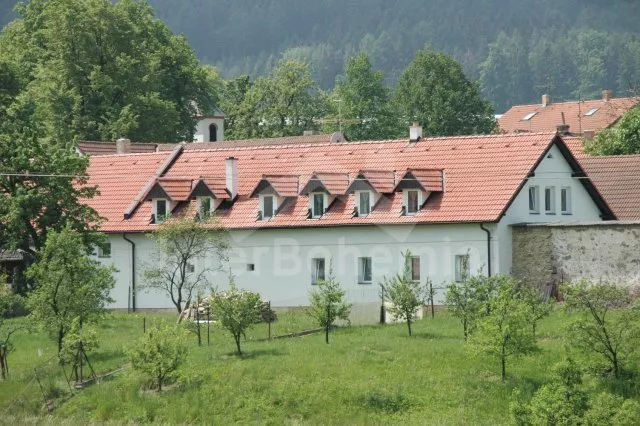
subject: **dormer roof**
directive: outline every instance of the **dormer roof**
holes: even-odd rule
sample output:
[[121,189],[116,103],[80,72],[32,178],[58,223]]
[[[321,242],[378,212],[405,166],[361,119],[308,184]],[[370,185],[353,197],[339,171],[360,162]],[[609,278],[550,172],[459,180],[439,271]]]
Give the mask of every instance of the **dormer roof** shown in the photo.
[[314,172],[300,193],[302,195],[307,195],[314,192],[325,192],[332,196],[337,196],[344,195],[349,185],[349,178],[348,174],[344,173]]
[[164,198],[176,202],[187,201],[191,196],[193,180],[184,178],[159,178],[149,191],[144,199],[149,200],[156,198]]
[[299,183],[299,176],[295,175],[263,175],[261,179],[249,197],[255,197],[260,194],[273,194],[282,197],[295,197],[298,195]]
[[230,195],[226,188],[226,177],[220,177],[218,178],[200,178],[194,185],[189,198],[198,197],[210,197],[216,199],[229,199]]
[[378,170],[362,170],[357,173],[355,177],[351,182],[346,192],[351,193],[358,190],[371,190],[380,193],[389,193],[393,192],[396,185],[396,174],[394,171]]
[[397,191],[404,189],[420,189],[426,192],[442,192],[444,185],[444,174],[442,170],[432,169],[408,169],[401,177],[395,189]]

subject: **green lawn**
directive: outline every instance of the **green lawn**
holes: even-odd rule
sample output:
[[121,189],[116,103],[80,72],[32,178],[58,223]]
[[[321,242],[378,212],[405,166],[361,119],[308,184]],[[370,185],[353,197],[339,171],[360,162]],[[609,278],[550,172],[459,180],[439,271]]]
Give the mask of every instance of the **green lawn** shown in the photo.
[[[235,357],[233,339],[218,329],[212,329],[211,346],[198,347],[195,337],[182,377],[176,385],[161,393],[141,391],[140,379],[128,369],[113,379],[87,388],[58,406],[49,420],[54,423],[129,422],[244,424],[505,424],[509,423],[509,404],[512,392],[516,387],[529,394],[551,378],[551,366],[563,358],[562,333],[563,314],[557,313],[542,322],[539,329],[541,351],[534,355],[513,361],[508,367],[509,382],[501,383],[498,363],[488,359],[472,357],[465,348],[460,324],[445,313],[439,313],[434,320],[428,318],[416,324],[414,336],[408,338],[405,325],[342,328],[331,335],[331,343],[326,345],[322,334],[261,342],[266,335],[266,325],[260,325],[250,332],[244,345],[245,357]],[[16,395],[33,374],[31,364],[38,361],[38,348],[50,357],[54,348],[41,334],[30,334],[16,338],[16,350],[11,356],[12,379],[0,385],[0,408],[18,421],[43,420],[42,395],[31,394],[31,404],[15,404]],[[142,334],[142,316],[113,315],[101,327],[101,347],[91,358],[97,370],[105,371],[127,363],[121,349]],[[280,314],[280,321],[272,326],[275,335],[314,327],[303,314]],[[173,317],[148,317],[148,322],[173,320]]]

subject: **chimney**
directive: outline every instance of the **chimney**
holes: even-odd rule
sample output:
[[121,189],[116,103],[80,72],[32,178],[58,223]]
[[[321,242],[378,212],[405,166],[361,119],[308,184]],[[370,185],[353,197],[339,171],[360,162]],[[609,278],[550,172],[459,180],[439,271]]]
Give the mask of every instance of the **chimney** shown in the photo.
[[116,141],[116,153],[119,154],[127,154],[131,153],[131,141],[125,138],[121,138]]
[[416,122],[414,122],[412,126],[410,128],[410,141],[413,142],[419,141],[422,137],[422,127]]
[[610,102],[613,97],[613,91],[611,90],[604,90],[602,93],[602,100],[606,102]]
[[545,107],[551,104],[551,95],[549,94],[543,94],[542,97],[542,107]]
[[226,186],[227,190],[230,194],[232,200],[236,198],[238,190],[238,180],[237,159],[233,157],[226,158]]
[[583,138],[586,140],[590,141],[594,139],[595,137],[595,130],[584,130],[583,133]]
[[557,133],[561,135],[568,135],[569,133],[570,125],[566,124],[560,124],[562,125],[557,125]]

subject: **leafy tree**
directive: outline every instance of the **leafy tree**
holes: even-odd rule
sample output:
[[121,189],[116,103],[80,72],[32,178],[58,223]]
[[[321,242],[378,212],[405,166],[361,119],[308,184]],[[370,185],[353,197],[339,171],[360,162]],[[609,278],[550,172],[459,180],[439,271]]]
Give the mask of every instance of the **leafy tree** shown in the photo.
[[332,271],[331,271],[327,280],[320,280],[317,284],[317,289],[310,291],[310,305],[309,314],[325,331],[325,338],[327,345],[329,342],[329,333],[336,320],[348,320],[351,308],[351,306],[346,300],[346,291],[341,288],[340,284],[335,278]]
[[602,283],[592,284],[583,280],[576,283],[564,286],[563,291],[565,295],[565,306],[568,311],[578,313],[578,317],[567,326],[567,337],[571,347],[589,356],[593,354],[607,363],[615,378],[619,378],[625,361],[640,348],[640,308],[632,306],[632,299],[629,289],[609,283]]
[[581,419],[588,407],[588,395],[578,387],[582,382],[582,373],[571,359],[554,367],[554,382],[541,386],[529,402],[524,402],[517,399],[511,404],[511,410],[516,424],[520,426],[549,425],[561,425],[570,426],[582,424]]
[[619,122],[611,128],[601,130],[592,141],[585,141],[584,145],[587,152],[596,155],[615,155],[640,154],[640,107],[635,107],[623,115]]
[[449,284],[445,302],[449,311],[462,322],[465,341],[474,329],[476,321],[483,316],[490,314],[492,301],[496,294],[501,278],[500,276],[487,277],[479,274],[468,277],[460,282],[454,282]]
[[186,342],[185,330],[175,325],[166,325],[150,329],[129,352],[129,357],[132,363],[133,368],[144,374],[150,379],[156,383],[158,391],[162,391],[162,386],[169,380],[175,377],[176,373],[180,366],[185,360],[188,353]]
[[257,103],[257,114],[261,121],[259,127],[259,135],[263,137],[294,136],[300,136],[306,130],[313,130],[317,128],[316,120],[322,116],[323,109],[318,92],[317,84],[313,81],[308,65],[299,61],[289,60],[281,60],[268,77],[259,77],[247,95],[252,101]]
[[54,143],[70,146],[75,139],[111,140],[124,135],[138,141],[192,141],[195,123],[196,105],[206,110],[215,102],[215,95],[204,70],[184,37],[174,35],[163,22],[155,18],[152,8],[145,2],[126,0],[115,2],[104,0],[33,0],[17,7],[19,17],[4,29],[0,38],[0,57],[19,68],[26,84],[19,98],[19,107],[31,115],[32,120],[44,124],[45,134]]
[[[205,288],[208,284],[208,275],[214,271],[219,270],[224,262],[228,260],[228,251],[229,247],[228,232],[222,227],[217,219],[213,217],[206,221],[188,218],[180,218],[173,220],[169,220],[160,225],[149,237],[155,241],[157,250],[153,255],[152,264],[145,266],[143,288],[161,291],[168,295],[178,312],[182,312],[183,304],[193,298],[195,292]],[[217,267],[205,266],[196,273],[195,268],[196,261],[204,262],[206,258],[209,265],[213,263],[213,257],[217,263]]]
[[247,138],[252,138],[257,137],[259,129],[260,121],[256,114],[258,107],[258,103],[254,101],[255,93],[249,91],[253,87],[253,83],[248,75],[243,75],[231,80],[223,82],[220,98],[220,107],[225,114],[225,138],[229,140]]
[[444,54],[423,49],[418,51],[414,59],[401,76],[395,94],[395,103],[401,115],[399,122],[403,136],[410,123],[416,121],[422,125],[425,136],[444,136],[489,133],[495,128],[492,105],[480,96],[478,84],[472,82],[467,79],[460,64]]
[[231,333],[235,341],[238,355],[242,355],[240,343],[240,339],[245,333],[247,329],[261,321],[262,302],[259,294],[244,290],[239,290],[231,277],[230,282],[230,290],[223,292],[217,292],[213,293],[210,300],[213,317],[217,319],[222,327]]
[[537,323],[542,319],[548,316],[553,310],[555,300],[550,296],[546,301],[543,297],[539,288],[521,283],[518,292],[518,297],[526,304],[530,323],[532,328],[532,333],[534,340],[536,337],[536,333]]
[[428,295],[428,289],[418,281],[412,280],[411,267],[411,253],[408,249],[403,255],[404,259],[404,266],[402,274],[398,274],[384,281],[381,285],[385,295],[388,297],[392,304],[388,309],[389,313],[398,319],[405,321],[407,324],[409,336],[413,335],[412,334],[411,324],[419,317],[417,310],[423,306]]
[[343,130],[349,139],[354,141],[365,140],[386,139],[392,137],[390,101],[390,92],[384,83],[382,71],[375,71],[368,56],[363,52],[356,56],[348,58],[343,76],[337,80],[336,87],[329,102],[329,107],[332,111],[332,130],[338,130],[339,126],[334,123],[342,124]]
[[38,324],[50,333],[57,343],[58,352],[62,351],[64,338],[72,327],[74,319],[83,325],[96,321],[104,312],[106,304],[113,302],[109,295],[115,281],[112,275],[115,269],[102,266],[99,262],[90,258],[86,253],[82,235],[68,227],[60,232],[52,231],[49,236],[45,245],[36,262],[26,272],[37,284],[36,289],[31,292],[27,299],[27,306],[31,312],[30,316]]
[[501,366],[501,374],[503,383],[506,379],[506,363],[509,358],[516,357],[529,353],[535,349],[535,341],[530,331],[528,306],[521,299],[518,294],[518,283],[509,276],[503,275],[494,277],[498,284],[497,293],[490,301],[490,313],[477,320],[476,327],[469,340],[472,348],[477,353],[483,353],[499,359]]

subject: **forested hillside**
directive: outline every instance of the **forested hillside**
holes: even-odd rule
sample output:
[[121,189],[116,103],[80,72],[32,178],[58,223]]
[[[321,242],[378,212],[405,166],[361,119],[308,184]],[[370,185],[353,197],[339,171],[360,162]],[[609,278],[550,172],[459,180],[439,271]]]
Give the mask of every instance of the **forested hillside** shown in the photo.
[[[549,91],[558,99],[595,97],[603,88],[611,88],[620,96],[640,82],[640,27],[637,23],[640,16],[640,2],[631,0],[427,0],[183,0],[150,0],[157,13],[174,31],[185,34],[203,62],[217,66],[225,78],[242,74],[261,75],[270,71],[281,57],[306,60],[311,63],[315,78],[323,89],[332,88],[337,74],[342,71],[346,58],[362,50],[370,55],[374,67],[383,70],[388,83],[393,84],[419,48],[428,44],[451,55],[462,63],[469,78],[480,79],[484,93],[496,106],[498,113],[514,103],[537,102],[541,93]],[[0,0],[0,25],[10,19],[5,11],[14,0]]]

